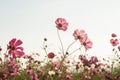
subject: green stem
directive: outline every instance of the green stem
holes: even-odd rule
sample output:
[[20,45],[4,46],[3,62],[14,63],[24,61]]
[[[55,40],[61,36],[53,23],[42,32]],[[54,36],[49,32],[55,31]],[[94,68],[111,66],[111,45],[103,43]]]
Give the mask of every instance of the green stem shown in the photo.
[[62,49],[62,53],[65,58],[64,50],[61,38],[60,37],[59,30],[57,28],[57,32],[58,36]]

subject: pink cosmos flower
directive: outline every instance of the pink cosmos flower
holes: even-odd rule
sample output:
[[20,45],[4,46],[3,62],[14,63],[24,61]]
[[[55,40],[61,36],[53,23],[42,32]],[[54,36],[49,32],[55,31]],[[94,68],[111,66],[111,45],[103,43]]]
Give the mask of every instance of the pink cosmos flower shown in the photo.
[[117,46],[119,44],[118,39],[111,39],[110,42],[112,45],[113,46]]
[[92,56],[90,60],[88,61],[92,64],[96,64],[98,62],[98,58],[96,56]]
[[87,50],[91,48],[92,48],[93,43],[91,42],[87,35],[86,34],[82,40],[80,40],[80,41],[83,46],[84,44],[85,49]]
[[12,55],[13,58],[20,57],[24,55],[23,49],[24,48],[19,46],[23,43],[22,42],[21,40],[16,40],[16,38],[13,38],[9,43],[7,46],[8,54]]
[[66,31],[68,26],[68,24],[64,18],[57,18],[56,22],[55,20],[56,26],[59,30],[61,30]]
[[83,39],[84,35],[85,35],[85,31],[83,30],[76,29],[73,34],[73,35],[76,41],[77,40],[79,39],[79,40]]
[[51,59],[55,57],[55,54],[52,52],[51,52],[47,55],[49,59],[50,57]]

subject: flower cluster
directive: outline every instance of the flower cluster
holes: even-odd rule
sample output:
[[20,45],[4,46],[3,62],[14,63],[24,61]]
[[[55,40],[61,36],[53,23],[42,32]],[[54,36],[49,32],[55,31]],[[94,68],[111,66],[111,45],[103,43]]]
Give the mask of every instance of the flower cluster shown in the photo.
[[[114,33],[111,35],[112,39],[110,39],[110,43],[111,43],[113,47],[113,51],[115,55],[113,60],[110,62],[105,59],[103,60],[108,62],[109,63],[104,62],[100,62],[102,61],[96,57],[98,56],[89,56],[89,54],[83,54],[79,53],[79,55],[75,55],[78,57],[78,60],[73,59],[75,58],[67,57],[73,53],[76,54],[77,52],[76,53],[77,50],[81,51],[84,47],[85,52],[86,51],[92,48],[93,44],[93,43],[88,36],[88,34],[82,29],[75,29],[73,33],[73,37],[75,41],[73,41],[67,48],[65,52],[64,49],[65,51],[59,32],[59,30],[66,31],[68,28],[68,22],[63,18],[57,18],[55,22],[55,23],[57,30],[58,37],[60,41],[61,47],[61,51],[57,51],[59,52],[57,53],[53,51],[47,51],[48,45],[44,44],[47,42],[47,38],[44,38],[44,43],[42,48],[45,52],[46,56],[45,55],[44,59],[38,59],[37,61],[36,57],[43,57],[38,53],[34,53],[30,55],[28,55],[24,53],[24,49],[22,46],[22,41],[15,38],[11,39],[7,45],[7,51],[4,55],[4,57],[3,59],[1,54],[0,57],[0,80],[120,80],[120,65],[115,66],[116,61],[117,62],[119,63],[119,58],[120,60],[119,53],[120,49],[119,40],[116,34]],[[73,51],[72,52],[68,51],[70,48],[77,40],[79,41],[81,46]],[[0,45],[0,52],[2,51],[2,47]],[[82,48],[80,47],[85,46]],[[60,55],[57,54],[60,53]],[[23,62],[21,60],[22,58]]]
[[92,48],[92,43],[93,45],[92,41],[89,40],[91,39],[89,39],[87,34],[86,34],[84,30],[82,30],[76,29],[73,34],[73,35],[75,39],[75,40],[79,40],[82,46],[83,45],[87,51],[88,49]]

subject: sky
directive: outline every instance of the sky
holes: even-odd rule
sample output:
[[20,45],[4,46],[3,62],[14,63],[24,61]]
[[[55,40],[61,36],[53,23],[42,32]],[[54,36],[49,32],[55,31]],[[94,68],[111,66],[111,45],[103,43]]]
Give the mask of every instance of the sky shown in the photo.
[[[111,39],[111,33],[116,33],[119,37],[120,35],[120,7],[120,1],[118,0],[0,0],[0,46],[4,49],[3,52],[5,52],[6,48],[6,46],[11,39],[14,38],[21,39],[23,42],[22,46],[25,48],[25,53],[29,54],[33,52],[43,54],[45,53],[40,49],[43,45],[43,39],[46,37],[48,40],[48,52],[55,52],[55,50],[59,50],[60,46],[60,45],[57,34],[57,30],[55,26],[55,20],[58,18],[65,18],[69,24],[68,30],[66,32],[60,31],[60,35],[65,48],[73,41],[74,41],[73,33],[75,29],[84,29],[93,43],[93,48],[88,51],[88,54],[97,56],[102,57],[108,57],[112,52],[112,47],[109,40]],[[79,41],[78,43],[76,43],[72,49],[76,48],[78,47],[75,47],[80,45]]]

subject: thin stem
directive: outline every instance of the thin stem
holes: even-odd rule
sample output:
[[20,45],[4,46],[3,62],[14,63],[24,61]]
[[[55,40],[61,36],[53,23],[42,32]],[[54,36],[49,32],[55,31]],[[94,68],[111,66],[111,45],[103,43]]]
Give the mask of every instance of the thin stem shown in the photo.
[[115,59],[117,52],[118,51],[114,51],[114,53],[113,60],[111,65],[112,69],[111,67],[112,71],[111,69],[112,73],[114,70]]
[[45,44],[45,40],[43,43],[43,48],[46,54],[47,57],[47,49],[46,51],[47,45]]
[[79,50],[81,50],[82,46],[81,47],[76,49],[70,53],[70,55]]
[[64,50],[61,38],[60,37],[59,30],[57,28],[57,32],[58,36],[62,49],[62,53],[65,58]]
[[68,52],[69,48],[78,40],[76,40],[72,42],[67,48],[66,52]]

